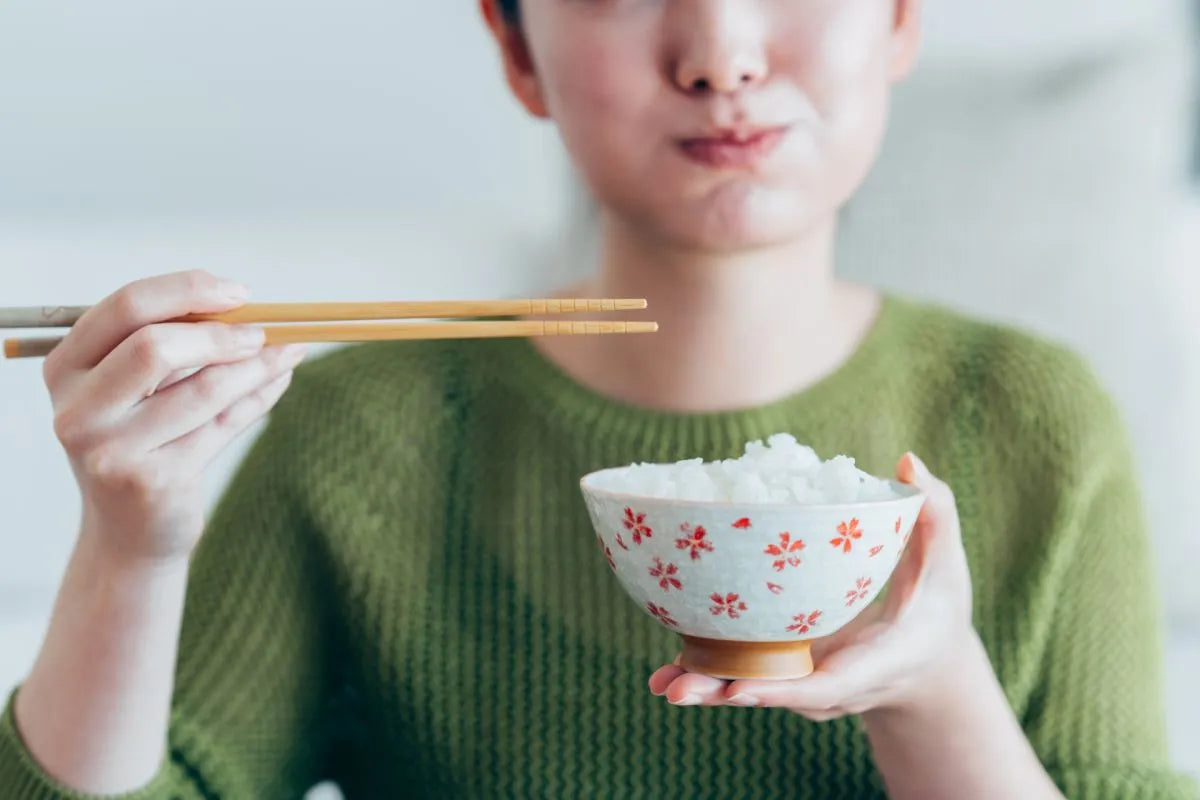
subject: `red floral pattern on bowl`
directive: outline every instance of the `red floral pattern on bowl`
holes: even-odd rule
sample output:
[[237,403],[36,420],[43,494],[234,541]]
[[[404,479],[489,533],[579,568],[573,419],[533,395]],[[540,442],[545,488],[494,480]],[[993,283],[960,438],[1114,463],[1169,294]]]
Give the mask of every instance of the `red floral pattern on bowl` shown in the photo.
[[896,566],[925,498],[913,487],[893,482],[896,499],[839,505],[749,504],[672,500],[616,493],[600,487],[594,472],[581,480],[581,489],[597,537],[602,544],[597,555],[598,568],[611,567],[624,591],[649,615],[672,630],[691,637],[732,642],[782,642],[828,636],[847,624],[875,599]]

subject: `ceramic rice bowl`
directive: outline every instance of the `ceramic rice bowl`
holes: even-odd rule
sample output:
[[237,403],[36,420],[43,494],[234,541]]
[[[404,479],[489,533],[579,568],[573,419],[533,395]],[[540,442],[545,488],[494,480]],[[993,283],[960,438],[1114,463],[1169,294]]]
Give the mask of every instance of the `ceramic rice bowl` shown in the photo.
[[897,498],[836,505],[751,504],[663,499],[615,492],[600,488],[605,470],[583,477],[581,488],[603,557],[626,593],[649,616],[683,638],[682,668],[720,678],[791,679],[812,672],[811,641],[834,633],[855,618],[876,597],[896,567],[925,498],[915,487],[892,481]]

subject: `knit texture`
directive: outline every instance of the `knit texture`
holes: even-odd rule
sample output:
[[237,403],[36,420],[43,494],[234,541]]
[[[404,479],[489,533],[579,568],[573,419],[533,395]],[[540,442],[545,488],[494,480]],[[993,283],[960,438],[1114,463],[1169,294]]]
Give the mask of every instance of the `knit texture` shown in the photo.
[[[220,502],[192,561],[167,758],[153,783],[127,798],[286,798],[330,778],[351,798],[620,797],[873,798],[885,795],[858,719],[816,724],[781,709],[675,708],[646,690],[648,674],[677,654],[679,642],[624,595],[600,552],[578,489],[578,477],[594,469],[638,461],[736,457],[746,441],[788,431],[826,456],[846,452],[872,473],[890,475],[901,453],[912,448],[956,490],[973,583],[975,622],[1009,700],[1039,756],[1070,799],[1200,798],[1193,783],[1169,770],[1163,714],[1160,618],[1133,467],[1118,414],[1092,374],[1072,353],[1013,330],[970,321],[945,310],[891,297],[850,361],[813,387],[763,407],[722,413],[676,414],[638,408],[603,397],[570,379],[525,340],[370,344],[340,350],[305,364]],[[77,797],[40,771],[15,729],[11,697],[0,727],[0,794],[5,798]]]

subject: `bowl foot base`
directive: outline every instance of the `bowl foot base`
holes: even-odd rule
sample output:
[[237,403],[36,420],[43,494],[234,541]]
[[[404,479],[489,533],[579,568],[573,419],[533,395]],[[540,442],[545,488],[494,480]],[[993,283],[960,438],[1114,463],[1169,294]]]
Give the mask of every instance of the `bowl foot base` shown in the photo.
[[742,679],[782,680],[799,678],[809,675],[813,670],[810,641],[772,642],[748,642],[726,641],[681,635],[684,645],[679,665],[689,671],[729,680]]

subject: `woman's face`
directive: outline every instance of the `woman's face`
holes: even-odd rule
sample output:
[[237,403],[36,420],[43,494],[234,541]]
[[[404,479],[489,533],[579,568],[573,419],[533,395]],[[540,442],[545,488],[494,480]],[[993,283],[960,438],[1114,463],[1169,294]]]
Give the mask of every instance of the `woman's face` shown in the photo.
[[482,0],[504,48],[511,86],[528,109],[554,119],[572,159],[606,209],[641,233],[677,246],[710,250],[736,250],[782,243],[828,219],[852,194],[871,166],[884,133],[891,84],[909,69],[917,47],[917,0],[521,0],[522,35],[505,35],[490,0]]

